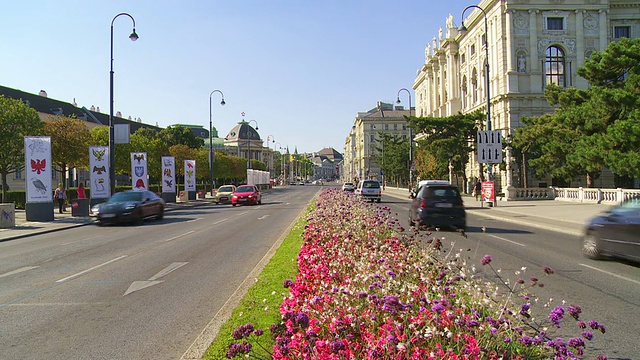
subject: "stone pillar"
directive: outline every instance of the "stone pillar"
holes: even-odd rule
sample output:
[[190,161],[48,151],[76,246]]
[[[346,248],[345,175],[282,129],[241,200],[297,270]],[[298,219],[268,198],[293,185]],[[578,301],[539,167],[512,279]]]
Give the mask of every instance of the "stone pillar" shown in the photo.
[[530,77],[530,92],[542,91],[542,77],[538,76],[541,70],[540,67],[540,62],[538,56],[538,39],[537,18],[538,10],[529,10],[529,31],[530,35],[529,42],[530,51],[529,49],[530,64],[528,64],[530,71],[531,76]]
[[585,50],[584,27],[584,16],[585,10],[576,10],[576,65],[571,68],[573,72],[571,76],[575,81],[573,85],[581,89],[586,89],[588,86],[588,82],[581,77],[575,76],[574,75],[577,71],[578,68],[583,66],[585,61]]
[[599,13],[599,44],[600,48],[596,50],[600,51],[601,52],[605,50],[608,44],[607,30],[609,27],[608,28],[607,14],[607,10],[600,10]]

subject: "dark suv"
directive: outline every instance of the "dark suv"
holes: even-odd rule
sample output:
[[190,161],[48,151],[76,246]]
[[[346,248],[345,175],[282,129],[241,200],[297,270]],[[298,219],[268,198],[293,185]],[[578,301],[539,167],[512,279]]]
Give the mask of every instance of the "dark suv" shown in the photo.
[[412,202],[409,211],[409,225],[413,226],[417,224],[420,227],[451,227],[459,230],[466,231],[466,213],[463,204],[462,199],[457,187],[447,184],[425,184],[418,188],[416,192],[412,194]]

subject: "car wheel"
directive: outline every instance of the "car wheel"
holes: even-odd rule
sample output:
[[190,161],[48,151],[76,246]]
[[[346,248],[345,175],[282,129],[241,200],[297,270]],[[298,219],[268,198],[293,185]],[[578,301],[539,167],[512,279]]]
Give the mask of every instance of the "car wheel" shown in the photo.
[[161,208],[156,217],[156,219],[161,220],[163,219],[164,213],[164,208]]
[[232,205],[234,208],[237,204],[236,203],[232,203]]
[[597,233],[593,232],[588,232],[583,238],[582,247],[582,251],[584,255],[588,258],[593,259],[598,259],[602,258],[602,249],[601,240]]
[[377,200],[377,203],[381,203],[381,199],[379,197]]

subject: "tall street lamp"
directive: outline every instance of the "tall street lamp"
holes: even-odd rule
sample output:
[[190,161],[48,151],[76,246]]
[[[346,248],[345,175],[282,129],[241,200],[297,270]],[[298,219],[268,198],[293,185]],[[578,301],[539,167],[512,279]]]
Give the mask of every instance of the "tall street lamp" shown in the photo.
[[210,145],[209,154],[210,176],[210,183],[211,197],[214,193],[214,172],[213,168],[214,162],[214,153],[212,139],[213,139],[212,134],[213,129],[212,122],[212,95],[216,92],[220,94],[222,99],[220,103],[223,107],[226,103],[222,91],[218,90],[213,90],[210,94],[209,108],[210,112],[210,118],[209,137]]
[[[491,122],[490,101],[490,87],[489,64],[489,59],[488,36],[488,26],[487,15],[484,9],[476,5],[470,5],[463,10],[461,18],[464,19],[464,14],[467,10],[471,8],[475,8],[479,9],[482,13],[484,17],[485,37],[484,41],[485,49],[485,57],[486,55],[485,63],[486,95],[486,103],[487,111],[486,109],[487,121],[487,132],[492,130]],[[491,181],[491,164],[487,164],[487,181]],[[468,31],[464,24],[464,20],[462,20],[459,30],[462,32]]]
[[[411,192],[413,185],[413,171],[414,167],[413,162],[413,134],[412,127],[409,127],[409,138],[410,142],[409,155],[409,189]],[[400,92],[405,91],[407,92],[409,100],[409,118],[411,118],[411,92],[405,88],[401,88],[397,93],[397,99],[396,103],[399,104],[401,103],[400,96]]]
[[110,50],[111,57],[110,60],[110,103],[109,126],[109,157],[110,191],[110,195],[115,194],[115,150],[114,127],[113,121],[114,101],[114,82],[113,59],[113,25],[116,18],[123,15],[127,16],[133,21],[133,31],[129,37],[132,41],[136,41],[139,37],[135,30],[135,20],[129,13],[120,13],[113,18],[111,23]]
[[[268,170],[270,173],[270,177],[271,175],[271,171],[276,168],[273,165],[273,157],[270,153],[268,159],[269,159]],[[270,141],[275,144],[275,141],[274,136],[272,135],[268,135],[267,138],[267,146],[268,154],[270,151],[269,144],[269,140]],[[274,154],[275,152],[275,145],[274,146]]]
[[[250,129],[247,129],[248,147],[248,158],[247,169],[251,169],[251,155],[250,151],[251,143],[251,133]],[[252,121],[256,123],[256,125],[255,129],[258,130],[258,124],[256,120],[249,120],[248,124],[250,128],[250,124]]]
[[[275,169],[275,152],[276,146],[282,153],[282,147],[280,143],[279,142],[275,142],[274,145],[274,176],[276,176]],[[283,167],[281,170],[282,174],[284,174],[284,158],[282,154],[281,152],[281,154]]]

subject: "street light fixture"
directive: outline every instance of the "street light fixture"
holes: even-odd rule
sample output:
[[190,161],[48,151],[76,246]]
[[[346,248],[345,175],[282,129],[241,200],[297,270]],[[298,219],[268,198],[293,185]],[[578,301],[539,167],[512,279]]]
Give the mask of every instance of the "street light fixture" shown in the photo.
[[[485,47],[485,68],[486,90],[486,103],[487,111],[486,109],[487,121],[487,132],[492,130],[491,122],[490,101],[490,87],[489,64],[489,59],[488,36],[488,26],[487,15],[484,9],[476,5],[470,5],[463,10],[461,18],[464,19],[464,14],[467,10],[471,8],[475,8],[479,9],[482,13],[484,17],[485,35],[484,43]],[[487,166],[487,181],[491,181],[491,166],[489,163]],[[463,19],[459,28],[460,33],[468,31],[464,24],[464,20]]]
[[[270,173],[270,177],[271,175],[271,168],[275,169],[275,167],[273,165],[273,158],[272,154],[269,154],[268,160],[269,159],[268,170]],[[272,135],[268,135],[267,138],[267,150],[268,154],[270,151],[269,144],[270,139],[271,141],[271,142],[275,144],[275,141],[274,136]],[[275,152],[275,145],[274,146],[274,154]]]
[[[276,147],[280,150],[280,153],[282,150],[282,146],[279,142],[275,142],[274,140],[274,156]],[[281,173],[284,174],[284,155],[281,153],[283,168],[281,169]],[[276,175],[275,172],[275,165],[274,168],[274,176]],[[274,158],[274,166],[275,164],[275,156]],[[284,180],[284,175],[283,178]]]
[[[409,127],[409,138],[410,142],[409,155],[409,187],[411,192],[413,185],[413,167],[414,169],[413,160],[413,134],[412,127]],[[407,92],[409,100],[409,118],[411,118],[411,92],[405,88],[401,88],[397,93],[397,99],[396,103],[399,104],[401,103],[400,96],[400,92],[405,91]]]
[[210,183],[211,197],[214,193],[214,172],[213,168],[214,160],[214,153],[212,139],[212,132],[213,128],[212,123],[212,95],[216,92],[220,94],[222,99],[220,103],[223,107],[226,103],[222,91],[218,90],[213,90],[210,94],[209,108],[210,112],[210,117],[209,138],[210,144],[209,154],[210,176]]
[[110,102],[109,125],[109,163],[110,185],[110,195],[115,194],[115,140],[113,119],[114,103],[114,90],[113,51],[113,25],[115,20],[120,16],[127,16],[133,21],[133,31],[129,37],[132,41],[136,41],[139,38],[135,30],[135,20],[129,13],[120,13],[113,18],[111,23],[110,44],[110,52],[111,56],[110,61]]
[[[247,169],[251,169],[251,155],[250,151],[251,139],[251,133],[250,129],[247,129],[248,147],[248,156]],[[250,124],[252,121],[256,123],[256,125],[255,129],[258,130],[258,124],[256,120],[248,120],[250,121],[246,124]]]

